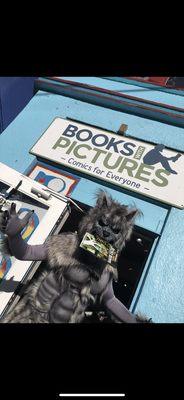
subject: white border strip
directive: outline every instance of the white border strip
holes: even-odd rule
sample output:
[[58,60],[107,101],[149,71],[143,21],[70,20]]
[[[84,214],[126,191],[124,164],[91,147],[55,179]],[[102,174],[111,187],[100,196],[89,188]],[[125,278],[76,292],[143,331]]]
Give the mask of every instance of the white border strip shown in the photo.
[[109,393],[105,394],[99,393],[100,394],[96,393],[92,394],[91,393],[85,394],[86,393],[78,394],[74,394],[76,393],[71,394],[67,393],[60,393],[59,396],[62,397],[124,397],[125,395],[124,393],[116,394],[118,393],[112,394],[107,394]]

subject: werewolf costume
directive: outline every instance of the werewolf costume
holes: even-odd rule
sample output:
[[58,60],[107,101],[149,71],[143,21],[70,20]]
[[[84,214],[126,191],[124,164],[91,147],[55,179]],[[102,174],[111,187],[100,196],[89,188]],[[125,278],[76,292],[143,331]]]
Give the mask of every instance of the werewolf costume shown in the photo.
[[49,237],[45,243],[41,245],[28,245],[22,238],[20,233],[27,223],[32,213],[31,211],[21,220],[16,212],[14,202],[11,206],[10,212],[6,211],[2,214],[0,225],[1,231],[5,234],[6,244],[10,254],[21,260],[47,260],[48,266],[33,283],[29,286],[24,295],[12,311],[5,316],[1,322],[20,323],[79,323],[84,321],[85,311],[90,303],[102,302],[108,314],[110,314],[112,321],[117,322],[137,323],[138,322],[151,322],[145,318],[134,315],[115,297],[112,284],[113,279],[117,279],[117,273],[116,269],[90,254],[86,254],[79,246],[83,237],[86,232],[96,234],[111,244],[119,253],[124,246],[126,241],[130,238],[132,231],[134,218],[139,212],[135,209],[129,210],[127,206],[124,206],[115,201],[103,191],[100,191],[97,200],[96,206],[89,211],[82,219],[77,233],[64,233]]

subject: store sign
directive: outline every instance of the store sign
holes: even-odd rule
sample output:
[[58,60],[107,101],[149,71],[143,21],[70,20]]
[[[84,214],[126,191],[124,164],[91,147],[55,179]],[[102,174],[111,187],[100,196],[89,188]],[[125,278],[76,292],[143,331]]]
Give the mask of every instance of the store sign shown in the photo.
[[166,148],[162,144],[154,145],[108,132],[104,130],[68,120],[56,118],[29,152],[35,155],[53,162],[76,170],[127,189],[175,206],[180,208],[184,208],[184,158],[183,154],[177,153]]

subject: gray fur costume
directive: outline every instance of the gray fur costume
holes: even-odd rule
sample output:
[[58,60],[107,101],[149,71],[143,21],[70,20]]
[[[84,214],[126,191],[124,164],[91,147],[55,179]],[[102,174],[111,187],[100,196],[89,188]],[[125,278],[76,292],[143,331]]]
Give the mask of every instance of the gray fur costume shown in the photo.
[[[32,213],[28,213],[24,219],[20,219],[16,213],[14,203],[12,206],[10,212],[4,212],[1,220],[0,227],[1,231],[5,233],[10,253],[19,259],[24,260],[47,260],[49,266],[27,289],[23,297],[11,312],[4,317],[1,322],[20,323],[81,323],[84,319],[85,311],[90,303],[102,302],[113,321],[133,323],[142,322],[149,322],[149,320],[134,315],[115,297],[112,285],[113,279],[117,279],[116,270],[109,265],[91,255],[85,255],[79,245],[85,232],[96,233],[111,243],[119,252],[125,244],[126,240],[130,238],[133,226],[133,220],[138,210],[128,210],[127,206],[123,206],[113,200],[102,191],[98,197],[96,206],[84,217],[80,224],[78,233],[66,233],[51,236],[43,245],[28,245],[21,237],[20,232],[27,223]],[[112,223],[110,227],[110,220]]]

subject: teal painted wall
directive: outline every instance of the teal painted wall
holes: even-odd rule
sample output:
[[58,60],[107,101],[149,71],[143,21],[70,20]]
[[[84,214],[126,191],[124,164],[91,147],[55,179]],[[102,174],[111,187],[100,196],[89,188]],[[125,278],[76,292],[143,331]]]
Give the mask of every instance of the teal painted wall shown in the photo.
[[122,82],[112,81],[105,79],[97,77],[60,77],[63,79],[71,80],[71,81],[93,85],[98,87],[115,91],[125,94],[134,96],[143,99],[162,103],[183,108],[184,106],[184,97],[182,96],[172,94],[164,92],[157,90],[153,90],[137,86],[138,85],[124,83]]
[[[100,107],[61,96],[39,91],[19,115],[0,136],[0,161],[14,168],[20,172],[24,172],[34,160],[34,156],[29,154],[29,150],[55,117],[69,117],[105,128],[116,132],[123,122],[128,125],[128,133],[135,137],[156,143],[163,143],[167,146],[184,152],[184,131],[180,128]],[[138,221],[139,225],[160,234],[165,221],[164,228],[153,255],[149,261],[147,276],[136,303],[136,310],[151,316],[155,322],[184,322],[184,271],[183,267],[184,251],[184,211],[173,208],[169,211],[162,205],[155,205],[146,198],[137,199],[131,193],[128,195],[115,187],[110,189],[114,197],[127,204],[135,203],[144,213],[144,218]],[[93,195],[100,183],[90,181],[82,178],[80,182],[72,194],[74,198],[92,205],[94,201]],[[111,81],[103,79],[103,83],[107,89],[112,89]],[[182,107],[181,102],[172,105]],[[85,78],[87,82],[93,78]],[[161,92],[162,96],[169,94]],[[180,96],[175,96],[178,100]]]
[[142,312],[151,316],[155,322],[182,323],[184,322],[184,211],[172,208],[169,215],[160,240],[153,257],[142,291],[135,309],[135,311],[141,310]]

